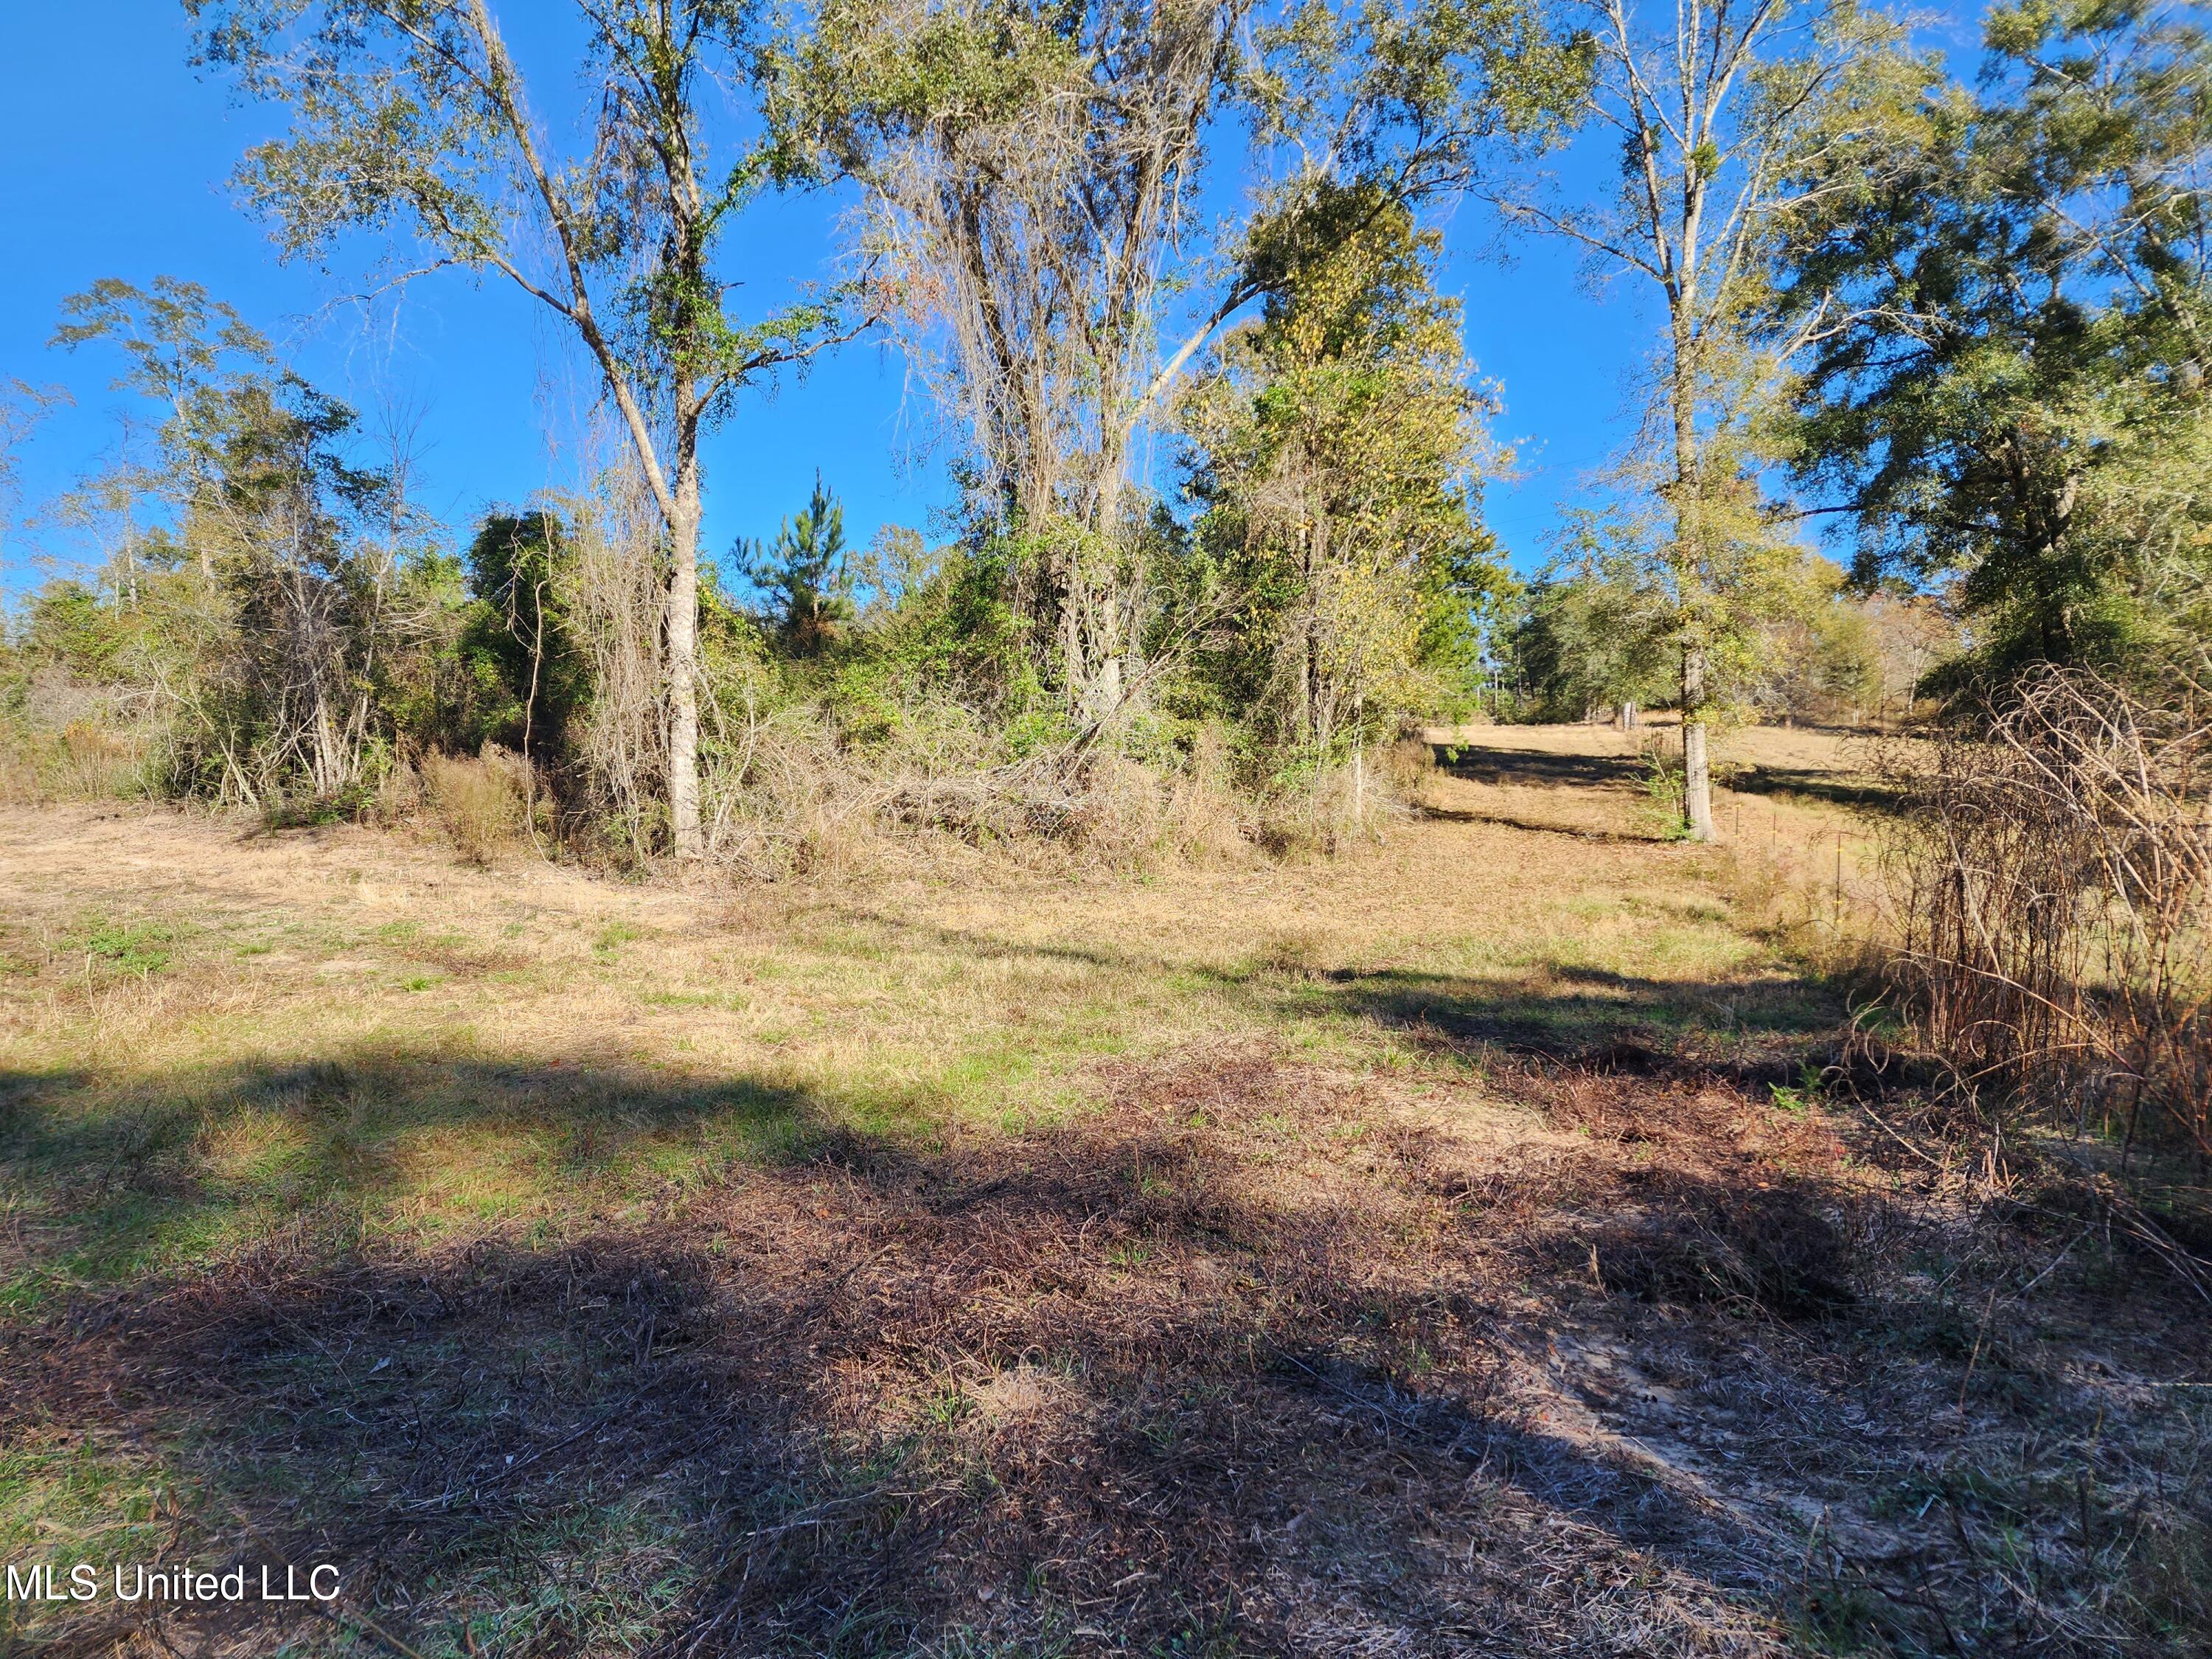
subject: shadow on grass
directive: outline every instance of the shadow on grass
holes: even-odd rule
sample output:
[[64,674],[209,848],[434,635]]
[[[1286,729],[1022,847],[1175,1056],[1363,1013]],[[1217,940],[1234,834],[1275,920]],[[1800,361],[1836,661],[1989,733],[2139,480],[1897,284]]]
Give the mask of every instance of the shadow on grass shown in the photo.
[[[1709,1494],[1538,1422],[1503,1393],[1482,1252],[1501,1245],[1417,1133],[1376,1138],[1353,1101],[1263,1058],[1212,1056],[1179,1069],[1116,1072],[1097,1115],[1046,1133],[937,1151],[850,1131],[803,1093],[737,1082],[708,1090],[574,1068],[408,1068],[326,1061],[167,1083],[219,1126],[225,1100],[307,1129],[340,1103],[391,1120],[696,1129],[735,1109],[752,1149],[702,1186],[543,1243],[511,1233],[430,1246],[361,1226],[362,1208],[390,1167],[339,1157],[256,1236],[105,1289],[58,1293],[0,1325],[0,1438],[15,1449],[16,1524],[105,1458],[149,1466],[118,1481],[112,1515],[78,1518],[73,1534],[120,1557],[339,1565],[341,1624],[366,1617],[418,1654],[560,1653],[611,1646],[656,1654],[1344,1650],[1413,1630],[1544,1652],[1560,1632],[1599,1647],[1633,1627],[1758,1626],[1763,1550]],[[106,1602],[15,1627],[21,1650],[93,1654],[128,1636],[195,1645],[337,1639],[322,1626],[252,1607],[159,1610]],[[65,1086],[15,1097],[8,1143],[15,1190],[67,1194],[62,1159],[108,1150],[85,1139]],[[92,1178],[143,1196],[217,1175],[160,1141]],[[1383,1171],[1376,1182],[1314,1186],[1285,1161],[1328,1156],[1350,1136]],[[1733,1200],[1702,1185],[1677,1200],[1710,1218]],[[1608,1267],[1656,1246],[1607,1243]]]
[[1403,969],[1328,975],[1330,1000],[1340,1011],[1412,1033],[1418,1040],[1442,1048],[1495,1050],[1588,1071],[1686,1074],[1747,1085],[1795,1076],[1808,1045],[1833,1032],[1841,1011],[1820,985],[1797,979],[1711,982],[1658,980],[1576,965],[1557,965],[1546,969],[1547,990],[1531,991],[1456,975]]
[[1492,785],[1530,785],[1559,787],[1639,787],[1647,774],[1645,763],[1638,754],[1606,755],[1569,754],[1462,744],[1431,745],[1437,767],[1451,775]]
[[696,1179],[740,1161],[775,1156],[803,1129],[800,1097],[787,1088],[748,1079],[672,1081],[643,1067],[625,1071],[573,1063],[539,1066],[379,1050],[287,1063],[247,1064],[111,1084],[81,1075],[40,1075],[0,1080],[0,1166],[21,1201],[52,1221],[62,1242],[0,1287],[0,1306],[28,1304],[60,1283],[118,1279],[228,1247],[303,1212],[366,1214],[410,1199],[477,1224],[590,1205],[597,1195],[653,1183],[653,1158],[667,1153]]
[[1862,774],[1843,774],[1819,769],[1798,769],[1755,765],[1732,771],[1725,786],[1735,793],[1767,798],[1798,799],[1867,811],[1893,813],[1899,810],[1902,803],[1898,791]]
[[[1641,791],[1649,772],[1640,754],[1597,755],[1564,754],[1465,744],[1431,744],[1438,769],[1452,775],[1486,784]],[[1736,793],[1753,796],[1793,798],[1871,811],[1894,811],[1899,805],[1896,791],[1866,774],[1817,768],[1738,763],[1727,767],[1726,787]],[[1432,811],[1425,816],[1480,822],[1492,822],[1542,832],[1582,834],[1591,839],[1638,841],[1656,838],[1580,830],[1492,814]]]
[[992,962],[1035,957],[1104,969],[1152,974],[1204,985],[1270,1018],[1339,1018],[1409,1034],[1425,1046],[1479,1056],[1484,1049],[1589,1069],[1667,1071],[1751,1086],[1794,1078],[1814,1048],[1822,1053],[1847,1016],[1840,993],[1811,975],[1702,981],[1639,976],[1576,963],[1537,963],[1528,983],[1412,969],[1347,969],[1316,964],[1295,953],[1266,953],[1231,966],[1170,960],[1102,945],[1011,940],[992,934],[854,909],[851,917],[940,950]]
[[1567,836],[1573,839],[1606,843],[1649,846],[1668,844],[1668,837],[1656,834],[1613,830],[1588,826],[1547,823],[1509,814],[1426,805],[1416,808],[1418,817],[1436,821],[1492,824],[1541,834]]

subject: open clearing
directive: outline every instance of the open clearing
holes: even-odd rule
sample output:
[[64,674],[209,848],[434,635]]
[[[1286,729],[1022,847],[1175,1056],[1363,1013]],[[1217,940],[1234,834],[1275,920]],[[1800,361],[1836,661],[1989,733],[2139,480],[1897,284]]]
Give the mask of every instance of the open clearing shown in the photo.
[[[1990,1196],[1936,1139],[1832,1086],[1844,1000],[1749,929],[1728,854],[1662,842],[1622,734],[1574,729],[1454,732],[1421,817],[1338,862],[1125,875],[1053,873],[978,857],[797,887],[625,884],[532,861],[483,871],[395,835],[347,829],[274,835],[161,811],[9,810],[0,823],[0,1559],[338,1565],[345,1591],[330,1607],[8,1605],[0,1647],[27,1653],[1333,1654],[2188,1653],[2206,1626],[2207,1320],[2190,1292],[2055,1199]],[[1814,860],[1863,797],[1851,749],[1819,733],[1757,732],[1722,827]]]

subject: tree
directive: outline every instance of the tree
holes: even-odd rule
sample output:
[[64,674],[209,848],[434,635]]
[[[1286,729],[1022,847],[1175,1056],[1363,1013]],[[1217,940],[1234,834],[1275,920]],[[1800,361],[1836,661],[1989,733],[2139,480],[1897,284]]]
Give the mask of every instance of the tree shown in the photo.
[[325,804],[359,791],[391,750],[392,653],[422,620],[410,572],[423,528],[405,500],[404,454],[387,467],[358,465],[356,412],[278,365],[265,341],[198,285],[158,277],[147,290],[111,278],[64,301],[57,342],[73,349],[101,343],[119,351],[127,367],[115,383],[162,410],[155,462],[113,468],[64,499],[82,519],[110,526],[112,583],[133,620],[118,631],[112,669],[169,710],[176,726],[173,760],[178,782],[231,799],[273,805],[302,791]]
[[1191,445],[1189,490],[1204,509],[1197,539],[1224,589],[1239,597],[1238,628],[1205,661],[1235,706],[1266,714],[1279,752],[1317,779],[1328,765],[1351,759],[1437,691],[1433,671],[1459,669],[1471,610],[1498,580],[1491,538],[1478,522],[1480,474],[1489,452],[1482,422],[1492,404],[1470,384],[1458,307],[1434,291],[1439,241],[1401,206],[1381,213],[1269,299],[1259,319],[1230,333],[1183,400],[1181,417]]
[[240,390],[234,419],[224,440],[213,512],[191,532],[200,544],[216,543],[215,560],[231,596],[234,641],[219,689],[228,710],[220,757],[246,799],[267,796],[268,781],[303,775],[318,801],[335,801],[362,782],[382,710],[376,692],[377,659],[385,644],[384,586],[373,558],[360,557],[365,527],[389,481],[349,465],[339,447],[356,425],[353,411],[289,374],[276,381],[252,381]]
[[[158,275],[146,290],[118,278],[105,278],[62,301],[63,318],[50,342],[72,351],[97,342],[121,351],[128,367],[112,386],[144,398],[161,410],[158,468],[122,467],[105,494],[145,492],[161,495],[170,516],[180,521],[210,501],[219,482],[224,450],[234,430],[247,388],[275,372],[276,357],[267,340],[227,303],[213,299],[199,283]],[[214,583],[212,542],[203,542],[199,570],[204,582]]]
[[157,501],[168,480],[161,468],[146,465],[137,423],[126,416],[120,422],[116,447],[100,471],[80,481],[50,503],[44,516],[89,542],[103,568],[112,572],[123,602],[135,605],[138,599],[138,569],[141,537],[150,529],[144,509],[150,500]]
[[1541,714],[1553,720],[1587,720],[1599,708],[1623,703],[1650,704],[1666,701],[1674,673],[1671,608],[1652,579],[1651,562],[1634,526],[1613,514],[1583,507],[1570,514],[1561,550],[1531,585],[1507,642],[1514,669]]
[[716,252],[770,170],[765,149],[709,129],[725,88],[750,82],[756,48],[753,8],[744,0],[578,0],[574,9],[597,123],[586,148],[562,155],[543,124],[487,0],[185,0],[199,25],[198,62],[234,73],[246,94],[289,106],[291,131],[250,150],[238,177],[249,201],[272,222],[288,255],[324,252],[343,229],[392,230],[412,240],[435,262],[497,271],[561,319],[594,362],[666,532],[665,679],[668,834],[679,857],[700,854],[697,685],[698,539],[702,507],[700,437],[748,382],[780,365],[800,362],[849,331],[833,301],[809,301],[747,323],[729,314]]
[[1816,312],[1794,331],[1759,329],[1768,257],[1789,227],[1859,174],[1886,167],[1901,113],[1925,72],[1899,55],[1896,27],[1845,0],[1680,0],[1653,30],[1633,0],[1589,0],[1594,69],[1583,110],[1592,126],[1619,136],[1621,185],[1611,202],[1556,205],[1533,193],[1499,199],[1510,218],[1584,246],[1603,269],[1644,277],[1664,301],[1654,405],[1662,458],[1650,484],[1672,522],[1656,554],[1674,611],[1671,629],[1679,653],[1686,829],[1696,840],[1711,837],[1709,729],[1715,708],[1715,657],[1741,648],[1789,559],[1759,496],[1760,421],[1782,366],[1824,321]]
[[[1069,709],[1094,726],[1110,716],[1132,685],[1151,592],[1145,553],[1150,515],[1131,486],[1139,434],[1159,419],[1183,373],[1218,333],[1382,213],[1463,185],[1488,141],[1539,129],[1563,97],[1573,55],[1546,38],[1522,0],[1383,0],[1340,8],[1310,0],[1256,15],[1255,0],[833,0],[780,75],[779,122],[811,166],[857,178],[867,191],[862,240],[897,297],[891,319],[972,443],[966,467],[981,524],[1012,550],[1011,598]],[[1249,167],[1261,176],[1249,213],[1210,236],[1196,209],[1203,191]]]
[[1945,592],[1924,593],[1902,590],[1893,582],[1867,597],[1863,606],[1881,670],[1877,693],[1881,716],[1886,720],[1910,715],[1932,677],[1962,650],[1961,634],[1950,598]]
[[1863,600],[1847,592],[1844,571],[1830,561],[1808,553],[1799,561],[1784,601],[1765,626],[1761,666],[1750,696],[1759,707],[1786,725],[1803,721],[1843,720],[1853,723],[1882,695],[1883,664],[1871,611]]
[[816,654],[852,615],[853,574],[848,570],[842,504],[825,488],[818,471],[809,502],[795,518],[784,520],[772,542],[739,538],[732,552],[744,578],[769,596],[775,609],[775,623],[787,647],[799,655]]
[[1893,576],[1917,586],[1958,577],[1958,599],[1984,641],[1961,671],[2006,677],[2027,662],[2136,662],[2160,653],[2202,654],[2212,565],[2212,403],[2203,393],[2212,314],[2212,38],[2189,11],[2128,0],[2002,6],[1989,15],[1979,91],[1956,88],[1930,103],[1909,166],[1830,191],[1790,252],[1785,311],[1843,317],[1823,335],[1802,380],[1801,479],[1852,513],[1863,581]]

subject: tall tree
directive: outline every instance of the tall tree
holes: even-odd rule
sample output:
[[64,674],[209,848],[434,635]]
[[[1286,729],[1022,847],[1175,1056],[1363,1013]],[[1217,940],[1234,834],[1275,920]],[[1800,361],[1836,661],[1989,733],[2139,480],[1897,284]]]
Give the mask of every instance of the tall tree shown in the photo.
[[[1304,0],[1271,7],[1241,0],[832,0],[780,78],[780,121],[810,165],[849,173],[868,192],[862,243],[885,260],[908,344],[971,439],[970,472],[983,515],[1017,550],[1013,602],[1048,648],[1046,666],[1075,712],[1095,723],[1118,706],[1143,627],[1145,511],[1131,490],[1145,429],[1158,421],[1180,377],[1212,338],[1376,215],[1465,182],[1486,143],[1541,128],[1573,81],[1577,53],[1546,38],[1523,0]],[[1196,210],[1203,191],[1242,178],[1254,185],[1249,213],[1217,227]]]
[[700,854],[697,690],[698,538],[702,511],[701,434],[752,378],[808,356],[848,332],[833,303],[811,301],[746,323],[730,313],[716,255],[769,169],[764,149],[710,119],[732,87],[750,83],[757,45],[750,0],[574,0],[572,10],[594,126],[581,146],[560,148],[537,107],[488,0],[185,0],[199,27],[198,62],[234,73],[246,94],[289,106],[291,131],[249,152],[239,177],[248,199],[272,222],[287,253],[321,252],[344,229],[395,230],[427,251],[434,262],[495,270],[560,319],[596,364],[666,532],[665,701],[669,836],[679,857]]
[[1492,455],[1484,422],[1493,405],[1472,382],[1458,307],[1433,287],[1440,238],[1418,229],[1409,209],[1395,206],[1304,268],[1251,324],[1230,332],[1182,401],[1181,417],[1192,447],[1190,491],[1204,507],[1198,547],[1243,605],[1231,641],[1211,650],[1206,665],[1235,702],[1271,720],[1279,751],[1316,780],[1335,762],[1352,760],[1434,690],[1422,682],[1458,642],[1430,623],[1455,605],[1462,620],[1498,575],[1477,513],[1482,469]]
[[119,635],[115,670],[138,682],[176,721],[173,757],[180,781],[246,803],[274,804],[302,793],[327,803],[368,782],[390,735],[381,675],[406,621],[392,605],[414,528],[398,472],[355,465],[356,414],[281,367],[265,341],[196,284],[158,277],[147,289],[108,279],[65,300],[55,341],[73,349],[100,344],[119,351],[127,367],[114,383],[161,410],[156,459],[142,465],[131,454],[59,504],[92,528],[106,520],[115,591],[133,623]]
[[2163,645],[2201,653],[2212,564],[2212,405],[2203,392],[2212,337],[2212,41],[2197,11],[2132,0],[2001,6],[1989,15],[1980,82],[1931,101],[1909,167],[1831,193],[1791,250],[1785,305],[1796,314],[1836,313],[1802,379],[1801,477],[1853,514],[1863,580],[1959,580],[1959,597],[1984,643],[1965,668],[2001,675],[2027,660],[2139,660]]
[[1532,191],[1499,204],[1519,222],[1565,236],[1590,251],[1601,269],[1644,278],[1663,301],[1655,404],[1662,460],[1653,483],[1672,522],[1656,553],[1675,607],[1672,629],[1679,652],[1686,830],[1697,840],[1711,836],[1709,729],[1715,713],[1714,659],[1753,627],[1784,554],[1760,523],[1756,480],[1759,417],[1781,365],[1824,320],[1811,319],[1796,334],[1763,335],[1753,325],[1765,292],[1767,258],[1790,225],[1844,188],[1852,171],[1887,166],[1898,122],[1926,72],[1900,55],[1897,27],[1850,0],[1681,0],[1665,9],[1627,0],[1589,0],[1587,38],[1595,58],[1583,114],[1620,143],[1620,187],[1609,200],[1559,204]]

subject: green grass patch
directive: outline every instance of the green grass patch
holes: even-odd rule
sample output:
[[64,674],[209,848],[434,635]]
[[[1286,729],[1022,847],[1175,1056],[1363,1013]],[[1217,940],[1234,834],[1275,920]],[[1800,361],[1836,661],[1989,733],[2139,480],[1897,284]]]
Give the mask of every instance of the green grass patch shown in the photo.
[[144,975],[161,970],[172,963],[178,932],[170,927],[154,924],[131,924],[96,919],[88,923],[74,940],[75,948],[90,959],[108,963],[125,971]]

